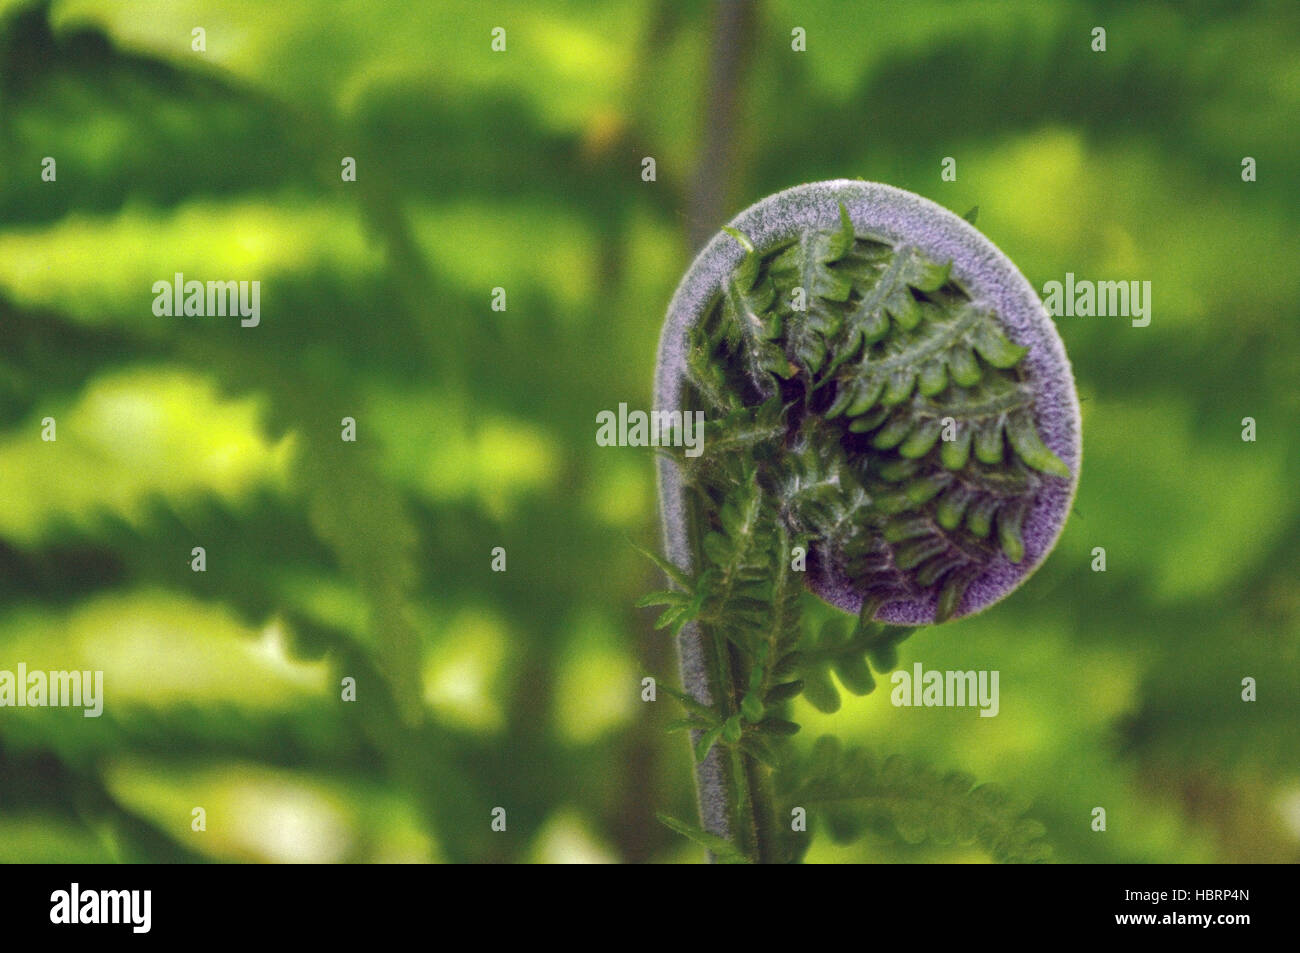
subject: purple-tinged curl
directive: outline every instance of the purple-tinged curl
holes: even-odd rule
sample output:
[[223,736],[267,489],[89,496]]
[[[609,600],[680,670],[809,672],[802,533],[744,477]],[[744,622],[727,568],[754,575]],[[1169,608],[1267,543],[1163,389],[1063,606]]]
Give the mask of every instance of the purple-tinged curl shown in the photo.
[[[1082,454],[1080,415],[1071,368],[1057,330],[1036,292],[1011,261],[969,222],[925,198],[887,185],[856,180],[835,180],[798,186],[770,196],[742,212],[728,224],[748,237],[760,253],[809,230],[834,230],[840,225],[840,204],[846,208],[858,235],[876,236],[897,246],[912,245],[931,261],[952,262],[951,276],[973,300],[989,305],[1000,320],[1007,337],[1030,350],[1018,366],[1032,390],[1034,420],[1042,440],[1068,467],[1072,478],[1046,477],[1031,503],[1023,525],[1024,557],[1014,564],[1000,551],[969,586],[952,618],[978,613],[1016,589],[1041,563],[1054,546],[1064,526],[1076,490]],[[655,407],[666,410],[691,409],[682,407],[690,328],[706,314],[721,292],[722,284],[743,259],[745,250],[730,236],[720,231],[701,251],[681,281],[669,307],[660,341],[655,386]],[[687,571],[694,571],[686,530],[686,499],[677,464],[666,458],[659,463],[659,495],[668,558]],[[864,597],[836,566],[819,566],[808,578],[809,588],[824,600],[850,613],[859,614]],[[934,595],[884,604],[875,616],[879,621],[907,625],[927,625],[935,620],[938,596]],[[686,671],[697,661],[684,654],[682,661]]]

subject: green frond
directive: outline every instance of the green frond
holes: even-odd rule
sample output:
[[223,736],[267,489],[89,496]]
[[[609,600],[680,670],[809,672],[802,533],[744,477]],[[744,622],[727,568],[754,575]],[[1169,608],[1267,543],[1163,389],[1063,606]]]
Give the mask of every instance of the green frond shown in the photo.
[[778,797],[787,810],[797,806],[807,810],[810,831],[819,826],[836,842],[850,842],[873,830],[909,844],[978,845],[997,862],[1042,862],[1052,854],[1042,825],[1026,816],[1027,806],[993,785],[978,785],[972,777],[960,772],[939,773],[896,754],[882,761],[864,748],[845,748],[836,738],[820,737],[806,756],[783,768],[778,777]]
[[856,625],[851,632],[842,619],[833,619],[826,622],[816,634],[805,638],[801,656],[800,674],[804,683],[803,696],[817,710],[829,714],[838,711],[841,706],[841,699],[835,680],[852,694],[859,696],[870,694],[876,687],[875,679],[867,662],[868,658],[879,672],[891,671],[897,663],[896,646],[914,630],[909,628],[878,623],[871,618],[880,603],[868,601]]

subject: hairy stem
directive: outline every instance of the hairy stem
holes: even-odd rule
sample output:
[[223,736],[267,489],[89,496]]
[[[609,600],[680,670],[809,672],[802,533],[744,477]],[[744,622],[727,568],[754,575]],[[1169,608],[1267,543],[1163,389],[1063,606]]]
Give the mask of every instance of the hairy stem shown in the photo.
[[[734,842],[739,850],[755,862],[771,862],[777,858],[774,829],[772,781],[770,771],[751,757],[732,747],[717,744],[698,766],[696,774],[701,824],[705,830]],[[724,639],[698,624],[693,623],[684,628],[679,638],[684,683],[688,693],[700,703],[734,712],[740,704],[734,686],[743,683],[742,658]],[[692,739],[697,742],[699,735],[697,731]]]
[[[702,829],[735,843],[744,854],[760,862],[771,856],[770,829],[771,782],[766,769],[739,751],[718,743],[696,769],[697,795]],[[679,633],[678,646],[682,683],[687,693],[702,705],[732,713],[740,707],[735,686],[744,684],[743,660],[726,639],[707,624],[691,621]],[[678,564],[696,567],[702,564],[701,519],[696,506],[686,506],[685,534],[680,524],[666,523],[667,550]],[[692,732],[692,744],[699,741],[700,732]]]

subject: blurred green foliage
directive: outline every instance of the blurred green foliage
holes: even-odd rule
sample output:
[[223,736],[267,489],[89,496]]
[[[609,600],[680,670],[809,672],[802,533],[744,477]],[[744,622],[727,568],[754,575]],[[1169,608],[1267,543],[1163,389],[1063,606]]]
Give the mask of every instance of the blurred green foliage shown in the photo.
[[[359,2],[0,0],[0,665],[105,670],[104,717],[57,709],[0,709],[0,861],[201,860],[700,860],[700,852],[655,821],[656,810],[693,817],[689,750],[665,731],[672,705],[640,702],[640,677],[673,672],[672,649],[632,602],[661,581],[628,542],[657,543],[652,459],[643,451],[595,446],[595,414],[625,401],[647,407],[659,322],[698,236],[770,191],[821,178],[861,176],[917,191],[960,213],[979,204],[979,225],[1038,286],[1064,276],[1152,281],[1153,322],[1067,317],[1059,321],[1085,403],[1084,470],[1076,510],[1056,553],[1026,586],[990,613],[915,635],[900,650],[902,666],[1001,670],[1001,715],[892,707],[881,690],[826,716],[800,705],[801,745],[822,733],[971,773],[1030,799],[1062,861],[1294,861],[1300,858],[1300,532],[1298,414],[1300,16],[1294,3],[906,3],[762,2],[719,40],[712,6],[640,0],[591,3]],[[262,322],[154,316],[150,285],[173,276],[262,281]],[[980,850],[911,846],[876,837],[846,849],[815,842],[809,860],[988,860]],[[721,166],[703,161],[718,127],[735,132]],[[737,56],[734,97],[712,67]],[[207,573],[190,572],[191,547],[207,548]],[[1240,701],[1242,677],[1259,680],[1259,701]],[[358,442],[339,440],[342,417],[356,417]],[[357,703],[340,701],[342,677],[357,678]],[[1108,832],[1089,830],[1093,807],[1107,808]],[[1242,156],[1258,160],[1258,182],[1241,181]],[[958,181],[940,181],[942,157],[957,158]],[[491,52],[492,27],[507,27],[507,52]],[[507,833],[488,827],[496,805],[508,808]],[[341,157],[356,157],[357,182],[340,180]],[[508,571],[490,571],[492,547],[506,547]],[[1107,28],[1107,52],[1089,49],[1093,26]],[[57,182],[40,180],[42,157],[57,158]],[[58,419],[58,441],[39,439],[44,416]],[[192,807],[207,809],[207,832],[190,831]],[[641,180],[641,157],[657,158],[657,182]],[[1107,548],[1107,572],[1090,571],[1093,547]],[[1258,421],[1258,442],[1240,440],[1244,416]],[[508,311],[490,309],[492,288],[507,288]],[[807,30],[807,53],[790,50],[794,26]],[[190,49],[195,26],[206,29],[206,53]]]

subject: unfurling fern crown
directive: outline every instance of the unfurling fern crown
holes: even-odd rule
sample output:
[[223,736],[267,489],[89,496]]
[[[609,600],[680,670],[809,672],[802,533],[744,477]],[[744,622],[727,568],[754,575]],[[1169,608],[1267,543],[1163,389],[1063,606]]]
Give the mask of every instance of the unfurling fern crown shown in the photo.
[[[1012,263],[967,222],[919,196],[880,184],[843,180],[795,187],[748,208],[705,248],[685,276],[670,307],[659,351],[655,404],[670,411],[704,412],[705,428],[695,454],[669,453],[659,465],[667,560],[652,555],[675,584],[639,602],[664,607],[656,625],[678,634],[686,716],[674,726],[691,732],[697,760],[702,828],[667,819],[721,859],[778,860],[800,858],[808,843],[774,823],[784,810],[808,809],[826,822],[833,836],[851,837],[866,822],[883,821],[905,839],[980,841],[998,859],[1041,859],[1041,828],[1021,818],[1022,808],[960,774],[936,775],[896,757],[877,764],[861,749],[842,753],[831,739],[817,743],[810,763],[790,756],[791,702],[799,696],[824,713],[840,708],[839,688],[864,696],[897,664],[897,646],[916,626],[979,612],[1017,587],[1051,550],[1069,512],[1081,455],[1078,405],[1064,349],[1036,293]],[[801,601],[804,587],[859,618],[806,626]]]
[[1009,340],[994,306],[953,278],[950,261],[936,261],[915,247],[857,229],[841,203],[838,228],[809,229],[760,252],[741,230],[725,229],[744,250],[744,257],[725,279],[714,302],[689,331],[685,405],[704,409],[708,422],[701,457],[685,462],[687,484],[718,504],[709,532],[725,534],[730,500],[738,483],[754,485],[768,501],[766,515],[794,540],[810,544],[810,583],[824,592],[847,588],[872,611],[893,602],[933,600],[935,622],[954,616],[972,582],[1001,554],[1014,565],[1025,559],[1024,518],[1046,482],[1069,480],[1071,470],[1042,440],[1035,418],[1035,387],[1021,366],[1029,348]]

